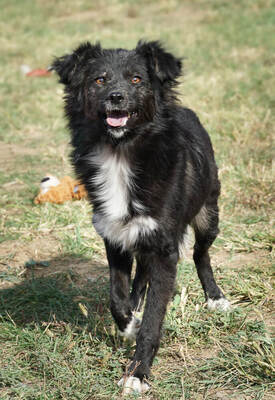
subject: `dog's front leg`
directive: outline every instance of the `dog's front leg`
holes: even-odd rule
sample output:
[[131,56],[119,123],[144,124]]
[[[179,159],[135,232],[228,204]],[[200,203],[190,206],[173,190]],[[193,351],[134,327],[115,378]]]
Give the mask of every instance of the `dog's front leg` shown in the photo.
[[122,251],[121,248],[113,245],[107,240],[105,242],[106,252],[110,270],[110,307],[112,315],[119,329],[120,334],[130,339],[135,339],[138,330],[140,326],[140,321],[133,316],[132,314],[130,302],[130,290],[131,272],[133,260],[131,253]]
[[151,253],[147,258],[147,264],[149,272],[149,284],[145,308],[141,326],[137,336],[136,345],[136,351],[133,360],[126,372],[127,375],[120,380],[119,385],[123,386],[123,393],[126,394],[137,391],[141,393],[146,391],[150,388],[144,381],[149,375],[151,365],[159,347],[162,323],[165,316],[167,305],[173,293],[174,283],[176,275],[176,270],[178,258],[178,254],[175,250],[168,255],[162,255],[155,253]]

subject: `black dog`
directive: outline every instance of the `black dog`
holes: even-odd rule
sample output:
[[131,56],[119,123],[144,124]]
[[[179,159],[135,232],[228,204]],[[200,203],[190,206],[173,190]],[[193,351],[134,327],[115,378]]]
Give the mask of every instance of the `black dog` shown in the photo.
[[[218,207],[217,202],[220,191],[220,185],[210,139],[194,112],[177,104],[175,89],[181,70],[181,61],[163,49],[158,42],[139,42],[134,50],[114,49],[102,49],[100,45],[83,44],[71,54],[55,59],[52,68],[60,75],[60,82],[65,85],[65,108],[72,137],[72,160],[77,175],[86,186],[94,211],[93,221],[95,228],[104,240],[110,269],[110,309],[122,335],[136,338],[136,350],[130,366],[119,384],[124,386],[124,393],[146,391],[149,387],[144,379],[148,377],[151,365],[159,347],[161,329],[168,302],[172,295],[179,256],[179,247],[183,240],[188,224],[193,227],[195,235],[194,259],[209,308],[227,310],[230,306],[214,280],[208,250],[218,234]],[[142,322],[133,315],[142,305],[146,292],[147,294]],[[134,255],[137,263],[135,276],[130,294],[131,271]]]

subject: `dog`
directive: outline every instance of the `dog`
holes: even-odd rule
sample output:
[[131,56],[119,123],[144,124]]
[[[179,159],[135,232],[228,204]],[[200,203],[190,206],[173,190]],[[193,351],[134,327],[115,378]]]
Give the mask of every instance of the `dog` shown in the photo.
[[[219,231],[218,226],[219,218],[218,201],[220,186],[212,145],[208,134],[193,111],[180,105],[177,99],[176,88],[182,67],[181,59],[166,51],[159,41],[139,41],[134,50],[116,49],[103,49],[100,44],[83,43],[71,53],[55,59],[52,66],[65,86],[65,111],[71,136],[72,153],[71,158],[78,179],[85,185],[89,199],[93,206],[93,225],[104,241],[110,270],[110,310],[122,336],[136,339],[136,349],[130,365],[119,383],[123,388],[123,394],[135,392],[142,393],[149,389],[148,381],[151,365],[159,347],[161,330],[168,303],[173,293],[180,247],[184,239],[188,225],[193,228],[195,240],[193,257],[209,309],[229,310],[230,304],[216,283],[213,275],[208,251]],[[136,261],[135,276],[131,284],[131,274],[134,257]],[[143,305],[144,309],[142,320],[137,319],[135,312],[141,310]]]

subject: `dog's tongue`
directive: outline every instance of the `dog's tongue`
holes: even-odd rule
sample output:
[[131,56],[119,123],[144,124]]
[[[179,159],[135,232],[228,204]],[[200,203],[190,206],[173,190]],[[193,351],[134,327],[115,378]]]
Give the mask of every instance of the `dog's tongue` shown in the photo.
[[107,121],[108,125],[109,125],[113,127],[118,127],[125,126],[127,122],[128,118],[128,116],[109,116],[108,118],[107,116]]

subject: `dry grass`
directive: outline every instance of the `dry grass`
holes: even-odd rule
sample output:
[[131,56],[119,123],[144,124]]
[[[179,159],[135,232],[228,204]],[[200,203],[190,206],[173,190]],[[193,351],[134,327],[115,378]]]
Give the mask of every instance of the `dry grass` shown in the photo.
[[[163,343],[153,367],[152,390],[143,399],[206,399],[271,400],[274,374],[274,363],[271,333],[273,322],[274,296],[271,271],[274,234],[273,223],[272,138],[274,123],[274,55],[273,30],[275,18],[274,5],[268,0],[230,2],[177,0],[139,1],[109,0],[105,2],[81,0],[64,2],[59,1],[3,0],[1,6],[1,65],[0,88],[2,97],[0,128],[0,314],[0,399],[120,399],[116,383],[133,350],[130,344],[122,343],[115,332],[108,308],[108,289],[107,268],[102,243],[91,226],[91,208],[85,201],[56,205],[35,206],[32,201],[37,191],[39,179],[49,172],[61,177],[73,173],[68,161],[69,145],[62,108],[62,90],[54,76],[47,78],[26,78],[20,71],[20,65],[27,64],[33,68],[49,66],[54,55],[62,55],[83,41],[102,41],[104,46],[132,48],[140,38],[161,39],[170,50],[185,57],[185,74],[180,85],[180,97],[183,103],[195,110],[210,133],[214,144],[222,181],[221,212],[221,233],[212,250],[217,279],[236,307],[231,314],[212,314],[206,311],[201,288],[189,256],[180,263],[177,292],[170,306],[165,325]],[[187,296],[181,296],[184,286]]]

